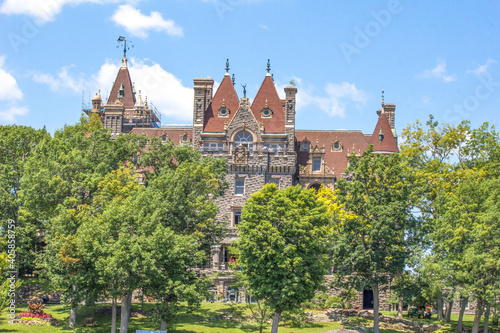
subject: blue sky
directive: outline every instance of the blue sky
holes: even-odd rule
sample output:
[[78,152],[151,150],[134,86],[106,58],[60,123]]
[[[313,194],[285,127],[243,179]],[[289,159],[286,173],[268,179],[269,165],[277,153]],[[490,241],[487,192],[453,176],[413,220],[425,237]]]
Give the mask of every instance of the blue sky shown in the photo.
[[253,99],[264,77],[267,59],[271,58],[271,69],[280,92],[293,79],[298,87],[296,129],[359,129],[371,134],[376,123],[376,112],[381,102],[381,91],[385,90],[385,102],[396,104],[396,129],[399,134],[407,124],[419,119],[425,122],[431,112],[439,122],[454,123],[469,119],[475,128],[485,121],[500,126],[500,49],[500,1],[397,1],[189,0],[154,1],[82,0],[1,0],[0,9],[0,124],[20,124],[40,128],[45,125],[50,132],[77,121],[82,107],[100,89],[103,99],[109,93],[123,54],[116,41],[119,36],[125,36],[133,47],[127,53],[132,79],[140,92],[162,112],[162,123],[190,123],[192,118],[192,83],[194,77],[210,77],[219,83],[223,77],[226,58],[230,59],[230,74],[235,73],[238,96],[243,97],[241,84],[247,84],[247,96]]

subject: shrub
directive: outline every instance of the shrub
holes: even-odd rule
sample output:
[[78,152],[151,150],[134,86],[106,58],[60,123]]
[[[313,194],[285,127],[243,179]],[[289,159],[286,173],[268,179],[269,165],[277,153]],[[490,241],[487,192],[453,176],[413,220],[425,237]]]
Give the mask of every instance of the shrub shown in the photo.
[[34,314],[41,315],[39,314],[44,314],[43,308],[44,310],[45,306],[45,305],[40,302],[28,302],[28,309],[29,313]]
[[331,308],[336,309],[343,308],[343,304],[342,299],[338,296],[330,296],[325,302],[325,308]]
[[40,314],[26,313],[20,313],[19,316],[20,318],[27,317],[37,318],[46,319],[51,319],[52,317],[52,315],[44,313]]

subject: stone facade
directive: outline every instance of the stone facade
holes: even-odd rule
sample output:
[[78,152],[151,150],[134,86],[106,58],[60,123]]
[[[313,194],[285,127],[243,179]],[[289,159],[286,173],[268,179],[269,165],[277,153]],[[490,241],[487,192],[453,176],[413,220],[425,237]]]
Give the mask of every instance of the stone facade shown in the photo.
[[[171,140],[176,144],[190,144],[205,156],[223,157],[227,159],[228,172],[226,179],[229,185],[224,195],[216,200],[220,210],[216,220],[226,224],[230,232],[222,242],[212,248],[211,270],[221,270],[224,275],[216,279],[213,291],[217,298],[245,301],[244,290],[235,290],[231,287],[232,275],[227,270],[231,256],[227,247],[237,238],[237,225],[241,215],[241,209],[252,194],[258,191],[267,183],[274,183],[283,188],[297,184],[307,188],[318,188],[321,184],[334,189],[337,178],[349,178],[343,171],[349,165],[348,156],[353,153],[360,155],[371,143],[376,153],[388,154],[398,151],[394,126],[395,104],[382,104],[382,108],[377,111],[378,119],[373,133],[364,134],[360,131],[336,131],[295,130],[295,114],[297,88],[293,86],[284,87],[284,99],[279,97],[269,67],[258,92],[252,101],[245,95],[239,99],[227,69],[218,89],[214,92],[214,80],[210,78],[194,78],[193,119],[192,126],[164,126],[156,128],[160,117],[140,98],[136,96],[124,58],[106,105],[102,106],[100,95],[94,97],[92,110],[86,110],[87,114],[95,113],[99,114],[105,126],[112,129],[113,134],[133,132],[160,137],[164,140]],[[360,302],[368,296],[360,292]],[[380,309],[386,309],[383,300]]]

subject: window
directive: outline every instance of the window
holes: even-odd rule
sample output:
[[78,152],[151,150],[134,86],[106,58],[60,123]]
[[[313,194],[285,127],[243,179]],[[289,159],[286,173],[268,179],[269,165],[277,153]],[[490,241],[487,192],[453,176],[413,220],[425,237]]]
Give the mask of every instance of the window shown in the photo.
[[235,210],[233,213],[233,225],[236,226],[238,225],[241,220],[241,210]]
[[203,151],[204,153],[211,152],[213,153],[214,152],[222,153],[223,151],[223,143],[219,142],[220,143],[214,142],[205,142],[203,146]]
[[251,133],[247,131],[242,131],[238,133],[237,133],[234,138],[234,146],[236,147],[240,145],[240,144],[248,149],[250,153],[253,153],[253,137]]
[[226,108],[223,108],[219,109],[219,115],[223,117],[227,117],[228,115],[228,110]]
[[266,151],[281,155],[284,155],[285,151],[285,145],[283,144],[264,144],[264,151]]
[[262,117],[266,118],[270,118],[272,115],[272,111],[267,107],[263,109],[262,108],[261,115]]
[[182,142],[186,143],[187,141],[188,143],[188,136],[186,135],[185,134],[182,138]]
[[163,135],[162,138],[162,142],[166,142],[167,140],[167,139],[166,135]]
[[244,194],[245,184],[245,179],[235,179],[235,194]]
[[312,172],[322,171],[321,170],[321,158],[313,158],[312,161]]

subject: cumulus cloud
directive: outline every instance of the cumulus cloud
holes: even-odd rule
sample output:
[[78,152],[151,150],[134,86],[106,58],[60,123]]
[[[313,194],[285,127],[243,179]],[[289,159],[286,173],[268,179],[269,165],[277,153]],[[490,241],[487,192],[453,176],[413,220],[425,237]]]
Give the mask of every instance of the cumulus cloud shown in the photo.
[[102,4],[119,2],[119,0],[5,0],[0,7],[0,13],[9,15],[14,14],[21,14],[30,16],[34,18],[36,23],[41,24],[48,22],[53,21],[57,15],[61,12],[64,6],[69,5],[79,5],[85,3],[91,3]]
[[436,78],[442,80],[442,82],[447,83],[452,82],[456,80],[456,75],[450,75],[446,73],[446,64],[445,62],[441,62],[437,64],[437,66],[432,69],[428,69],[423,71],[416,76],[419,78],[424,78],[429,79]]
[[[346,108],[352,105],[357,108],[362,108],[366,102],[366,94],[363,90],[359,89],[352,83],[347,82],[337,83],[327,83],[323,90],[324,93],[310,85],[305,84],[301,78],[294,77],[293,80],[299,91],[297,95],[297,103],[296,107],[298,112],[307,107],[315,107],[321,110],[331,116],[345,117],[345,112]],[[284,98],[283,88],[288,84],[277,83],[277,89],[281,98]]]
[[496,63],[496,61],[492,59],[488,59],[484,65],[481,65],[479,66],[475,69],[471,70],[467,70],[467,73],[471,73],[477,75],[482,75],[489,74],[489,68],[492,64]]
[[45,73],[33,73],[33,79],[35,82],[42,83],[49,85],[50,89],[56,92],[60,92],[68,89],[74,92],[81,92],[84,86],[84,80],[82,75],[76,77],[69,72],[69,69],[74,66],[64,66],[57,75],[53,75]]
[[[186,87],[182,84],[181,80],[161,67],[158,63],[153,62],[148,59],[142,59],[131,58],[128,64],[129,71],[137,93],[141,91],[143,102],[147,96],[149,102],[152,102],[164,116],[163,122],[179,122],[183,121],[188,122],[192,122],[192,109],[193,89]],[[120,67],[117,63],[106,61],[100,68],[97,73],[87,76],[82,73],[73,73],[70,69],[74,66],[64,66],[56,75],[45,73],[35,73],[31,75],[35,82],[46,84],[52,91],[59,92],[67,92],[80,93],[84,91],[96,92],[100,90],[104,102],[105,102]]]
[[164,20],[161,14],[156,11],[152,11],[149,16],[141,13],[141,11],[128,4],[124,5],[120,5],[111,18],[111,20],[120,26],[124,27],[126,31],[137,37],[142,38],[148,37],[148,32],[152,30],[155,31],[164,32],[169,35],[174,36],[183,36],[183,29],[172,20]]
[[0,89],[0,122],[5,123],[11,123],[15,122],[15,118],[20,115],[24,115],[28,113],[28,109],[26,107],[19,105],[20,102],[23,98],[23,94],[17,83],[16,79],[4,68],[5,60],[5,56],[0,56],[0,82],[2,82],[2,89]]

